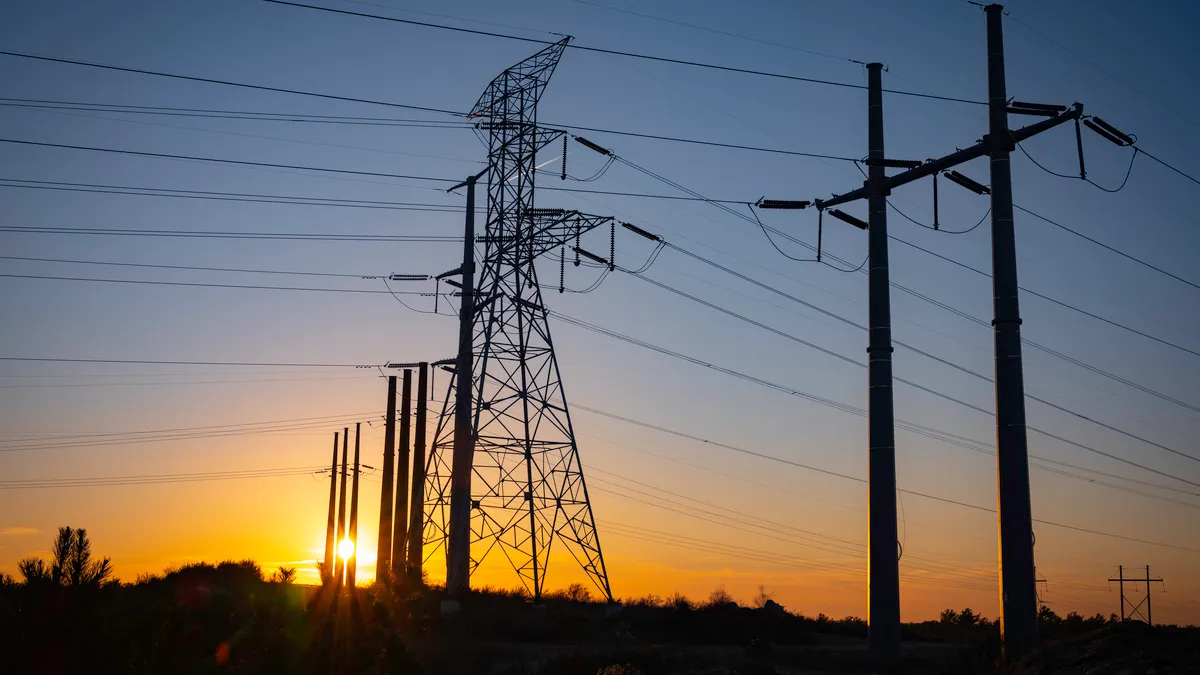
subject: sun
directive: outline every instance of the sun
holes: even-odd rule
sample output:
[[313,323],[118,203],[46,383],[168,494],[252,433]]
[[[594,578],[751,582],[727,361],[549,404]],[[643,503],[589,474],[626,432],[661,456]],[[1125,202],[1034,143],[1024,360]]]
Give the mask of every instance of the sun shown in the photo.
[[345,538],[338,544],[338,555],[343,559],[348,559],[354,556],[355,548],[354,542],[350,538]]

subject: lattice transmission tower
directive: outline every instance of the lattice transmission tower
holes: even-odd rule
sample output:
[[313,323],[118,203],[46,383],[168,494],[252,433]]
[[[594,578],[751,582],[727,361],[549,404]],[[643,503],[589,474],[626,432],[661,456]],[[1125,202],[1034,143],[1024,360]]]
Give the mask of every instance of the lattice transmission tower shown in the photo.
[[[508,560],[535,601],[542,598],[551,549],[565,547],[605,598],[612,596],[566,400],[535,266],[538,255],[576,243],[581,235],[613,219],[573,211],[533,207],[538,151],[563,136],[563,131],[537,127],[537,104],[569,40],[569,36],[506,70],[490,83],[472,110],[476,132],[489,148],[487,215],[484,234],[477,241],[483,248],[472,305],[472,427],[475,438],[470,495],[470,573],[498,550]],[[449,550],[455,407],[452,395],[447,395],[427,463],[424,537],[427,561],[437,550]]]

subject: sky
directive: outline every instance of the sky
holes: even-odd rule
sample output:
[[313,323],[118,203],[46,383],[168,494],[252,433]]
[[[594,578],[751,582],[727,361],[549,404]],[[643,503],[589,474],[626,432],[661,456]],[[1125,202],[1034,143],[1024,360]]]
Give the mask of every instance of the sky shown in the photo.
[[[84,527],[124,581],[192,561],[254,558],[267,569],[292,565],[310,582],[323,549],[327,483],[312,472],[328,464],[331,434],[361,421],[364,463],[380,464],[385,383],[377,363],[446,359],[456,350],[457,320],[429,282],[381,282],[379,274],[438,274],[459,264],[463,201],[438,182],[18,145],[15,140],[412,176],[465,177],[483,169],[487,150],[470,130],[451,126],[346,125],[52,109],[31,101],[448,121],[448,115],[0,56],[0,275],[0,307],[0,357],[343,365],[338,368],[0,361],[0,572],[14,574],[21,557],[46,554],[56,526]],[[1026,392],[1069,411],[1028,400],[1029,433],[1036,562],[1044,601],[1060,613],[1117,612],[1116,566],[1165,578],[1153,591],[1156,621],[1200,624],[1200,473],[1194,441],[1200,431],[1196,184],[1141,155],[1119,193],[1048,173],[1018,152],[1013,155],[1014,203],[1104,244],[1099,246],[1018,210],[1016,229],[1024,338]],[[819,471],[866,478],[866,419],[554,320],[550,323],[614,595],[681,594],[701,598],[720,585],[745,602],[762,587],[787,608],[809,614],[865,616],[866,484]],[[493,76],[538,50],[534,43],[313,11],[252,0],[181,3],[46,0],[5,5],[0,50],[455,111],[469,110]],[[885,63],[884,87],[972,101],[987,99],[983,12],[960,0],[813,2],[343,2],[320,0],[324,6],[550,41],[568,33],[579,44],[864,86],[866,61]],[[1185,83],[1200,57],[1191,33],[1200,9],[1185,3],[1060,2],[1013,2],[1004,23],[1008,93],[1018,100],[1086,106],[1164,161],[1192,174],[1200,142],[1200,93]],[[636,132],[853,158],[866,156],[866,91],[567,49],[538,107],[545,124]],[[668,248],[644,275],[865,365],[866,334],[811,307],[866,322],[867,276],[805,261],[811,252],[705,202],[540,190],[536,204],[615,216],[809,304],[801,305]],[[951,606],[998,615],[993,417],[897,382],[896,418],[968,439],[956,445],[897,429],[903,619],[924,620]],[[545,292],[550,309],[709,363],[857,408],[866,408],[866,370],[618,272],[588,293]],[[922,228],[889,211],[892,296],[894,339],[990,377],[990,280],[955,263],[990,270],[989,223],[958,236]],[[712,199],[742,201],[828,197],[863,184],[854,163],[578,131],[623,158]],[[972,144],[986,132],[986,110],[974,104],[887,93],[884,104],[887,157],[926,160]],[[895,375],[991,411],[993,385],[897,346]],[[444,205],[423,211],[112,194],[112,186]],[[187,238],[12,231],[15,227],[424,236],[412,241]],[[619,162],[590,184],[559,180],[554,146],[538,185],[675,196],[685,193]],[[1083,130],[1088,178],[1110,190],[1122,185],[1132,153]],[[1077,177],[1075,137],[1068,124],[1022,144],[1045,169]],[[939,213],[943,230],[967,230],[985,216],[987,200],[943,181]],[[380,486],[375,472],[362,482],[360,579],[371,579]],[[823,250],[856,265],[867,256],[864,233],[827,218]],[[929,180],[895,190],[890,203],[920,224],[933,222]],[[815,245],[815,212],[759,212],[764,224]],[[616,263],[635,269],[653,253],[652,243],[623,231],[616,238]],[[518,579],[500,558],[489,558],[472,583],[512,587]],[[567,171],[582,179],[601,169],[601,157],[571,143]],[[570,558],[553,556],[546,581],[551,590],[582,578]],[[87,262],[289,271],[307,275],[106,266]],[[587,290],[597,272],[566,265],[566,287]],[[1043,296],[1148,334],[1147,338],[1039,297]],[[958,169],[986,184],[986,159]],[[141,280],[226,287],[130,284],[78,279]],[[608,232],[592,232],[583,246],[604,252]],[[67,487],[54,480],[142,476]],[[675,435],[596,414],[597,410],[688,435]],[[538,275],[553,285],[559,264],[544,259]],[[239,285],[339,289],[350,292],[278,290]],[[432,579],[445,575],[438,557],[427,565]],[[439,402],[448,383],[444,372],[433,383]],[[863,202],[843,209],[865,219]]]

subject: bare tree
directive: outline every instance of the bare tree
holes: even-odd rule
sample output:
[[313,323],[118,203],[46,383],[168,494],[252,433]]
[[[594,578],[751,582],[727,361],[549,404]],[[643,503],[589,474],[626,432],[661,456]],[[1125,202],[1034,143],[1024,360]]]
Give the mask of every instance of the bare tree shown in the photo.
[[290,584],[294,582],[296,577],[297,571],[295,567],[280,567],[271,578],[272,582],[283,584]]
[[722,585],[710,592],[708,599],[703,606],[710,608],[726,607],[737,604],[731,594],[727,591],[724,585]]
[[758,592],[752,599],[753,606],[760,609],[766,607],[767,603],[772,599],[772,595],[767,592],[764,585],[758,585]]

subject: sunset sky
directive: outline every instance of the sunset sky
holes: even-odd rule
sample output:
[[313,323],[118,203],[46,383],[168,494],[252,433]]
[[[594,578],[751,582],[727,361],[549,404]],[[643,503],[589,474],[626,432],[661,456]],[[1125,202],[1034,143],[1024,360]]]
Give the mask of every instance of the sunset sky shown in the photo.
[[[0,572],[16,575],[17,560],[47,553],[56,526],[84,527],[124,581],[191,561],[253,558],[266,569],[297,566],[303,582],[323,554],[328,483],[313,472],[328,466],[333,432],[363,422],[363,462],[380,467],[386,383],[374,365],[454,356],[458,327],[447,303],[435,315],[432,282],[391,282],[362,278],[389,274],[438,274],[459,264],[462,196],[445,194],[446,184],[361,174],[231,165],[10,143],[10,140],[462,179],[482,170],[487,150],[460,117],[0,56]],[[1020,152],[1013,155],[1014,202],[1103,245],[1016,212],[1036,556],[1043,598],[1056,612],[1118,612],[1115,574],[1149,565],[1156,622],[1200,623],[1200,184],[1138,156],[1125,187],[1116,194],[1041,170]],[[560,322],[551,323],[613,592],[620,598],[678,592],[698,598],[721,586],[748,602],[762,584],[787,609],[865,617],[867,427],[865,418]],[[538,44],[239,0],[205,2],[43,0],[0,9],[0,50],[463,112],[493,77],[538,50]],[[883,61],[884,87],[968,100],[986,100],[984,14],[969,2],[876,0],[634,3],[627,0],[311,0],[316,5],[581,45],[865,85],[861,61]],[[1194,177],[1200,155],[1200,90],[1187,85],[1200,61],[1200,5],[1170,2],[1012,2],[1005,22],[1008,91],[1016,100],[1082,104],[1135,136],[1140,147]],[[866,156],[866,91],[567,49],[543,97],[538,120],[563,127],[591,127],[853,158]],[[897,428],[903,619],[933,619],[942,608],[998,613],[994,418],[898,382],[896,418],[954,436],[953,444]],[[592,293],[545,293],[549,309],[828,402],[866,408],[866,370],[620,273],[609,275]],[[890,210],[893,338],[990,377],[992,369],[990,280],[949,261],[990,271],[989,224],[957,237],[919,227]],[[867,320],[867,276],[782,257],[757,226],[705,202],[539,190],[536,204],[611,215],[660,235],[673,244],[859,324]],[[746,215],[758,198],[813,199],[858,188],[864,180],[853,163],[578,131],[617,154]],[[645,276],[865,365],[866,333],[667,248]],[[888,157],[923,160],[974,144],[986,132],[986,107],[913,96],[884,95]],[[897,346],[895,376],[992,411],[992,385]],[[14,231],[20,227],[416,236],[422,241],[198,238]],[[593,183],[561,182],[553,145],[538,186],[684,196],[683,192],[619,163]],[[105,105],[434,121],[433,124],[332,124],[99,111]],[[1084,129],[1088,178],[1109,191],[1121,185],[1132,155]],[[1046,170],[1078,176],[1075,136],[1068,124],[1022,145]],[[989,201],[942,181],[939,219],[944,230],[967,230],[984,216]],[[379,473],[364,475],[360,519],[360,580],[373,578]],[[866,257],[866,235],[833,219],[825,219],[824,250],[856,265]],[[761,211],[763,223],[816,244],[816,212]],[[928,179],[897,190],[890,202],[928,225],[934,219]],[[628,232],[618,232],[616,263],[637,269],[654,247]],[[472,583],[516,586],[504,558],[490,557]],[[546,578],[550,590],[582,578],[570,557],[554,555]],[[572,143],[568,172],[586,178],[601,168],[601,157]],[[388,209],[296,204],[294,197],[389,202]],[[85,363],[18,359],[237,362],[245,366]],[[282,196],[287,199],[183,199],[179,190]],[[300,272],[300,275],[97,265],[96,262]],[[585,290],[597,280],[595,269],[566,267],[566,286]],[[449,376],[439,372],[429,426],[435,425]],[[607,252],[608,232],[588,234],[583,246]],[[958,169],[988,183],[986,159]],[[557,284],[558,261],[543,260],[544,284]],[[225,287],[112,283],[112,280],[221,284]],[[774,243],[791,257],[811,252],[776,236]],[[176,197],[113,194],[160,189]],[[866,219],[864,203],[841,208]]]

